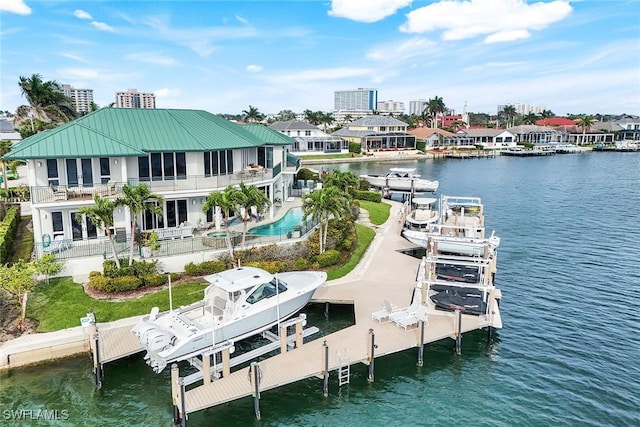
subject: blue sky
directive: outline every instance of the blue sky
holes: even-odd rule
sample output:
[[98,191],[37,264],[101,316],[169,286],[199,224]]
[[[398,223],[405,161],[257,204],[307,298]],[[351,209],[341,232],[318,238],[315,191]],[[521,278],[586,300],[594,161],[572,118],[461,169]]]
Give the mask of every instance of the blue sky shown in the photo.
[[114,101],[115,92],[132,88],[156,94],[157,108],[194,108],[216,113],[240,113],[251,105],[263,113],[276,113],[284,109],[333,111],[334,91],[376,87],[380,100],[404,101],[407,113],[410,100],[442,97],[447,107],[461,112],[466,102],[469,112],[495,113],[498,104],[523,103],[543,106],[557,114],[640,113],[640,0],[543,1],[507,0],[426,1],[392,0],[277,1],[159,1],[64,1],[0,0],[0,110],[12,111],[26,102],[17,87],[18,77],[39,73],[43,78],[94,90],[94,102],[103,107]]

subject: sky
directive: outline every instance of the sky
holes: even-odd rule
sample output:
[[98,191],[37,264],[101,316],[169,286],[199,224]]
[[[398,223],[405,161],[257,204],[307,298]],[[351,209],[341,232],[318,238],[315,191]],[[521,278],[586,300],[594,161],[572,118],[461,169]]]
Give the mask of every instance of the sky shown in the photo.
[[126,1],[0,0],[0,110],[13,111],[27,103],[18,86],[18,77],[40,74],[43,79],[94,91],[94,102],[103,108],[115,101],[115,93],[131,88],[156,94],[156,108],[202,109],[213,113],[241,114],[252,105],[265,115],[283,111],[333,111],[336,90],[377,89],[379,101],[403,102],[408,113],[410,100],[442,98],[446,106],[461,114],[466,103],[468,112],[496,114],[498,104],[532,104],[560,114],[640,114],[640,0],[447,0],[427,0],[224,1],[130,0]]

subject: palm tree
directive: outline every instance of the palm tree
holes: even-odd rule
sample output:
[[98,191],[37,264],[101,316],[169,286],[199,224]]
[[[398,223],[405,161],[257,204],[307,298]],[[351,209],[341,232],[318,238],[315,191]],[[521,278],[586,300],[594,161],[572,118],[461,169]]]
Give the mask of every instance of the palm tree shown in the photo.
[[295,120],[296,118],[296,113],[291,110],[281,110],[277,115],[277,120],[282,121],[288,121]]
[[535,125],[539,118],[539,117],[536,113],[532,112],[530,112],[524,116],[523,119],[523,123],[531,125]]
[[518,114],[514,105],[507,105],[503,107],[504,108],[500,111],[499,115],[505,118],[506,123],[506,127],[512,127],[515,118]]
[[311,192],[304,196],[303,201],[303,219],[306,220],[310,216],[319,223],[318,234],[319,232],[319,253],[322,254],[325,250],[328,227],[330,217],[339,218],[349,211],[348,196],[335,186],[329,186]]
[[429,99],[425,108],[425,111],[430,115],[431,119],[431,127],[436,129],[437,125],[437,115],[446,112],[446,107],[442,97],[435,96],[433,99]]
[[243,110],[242,112],[246,121],[249,123],[255,123],[259,122],[263,120],[264,116],[256,107],[249,105],[249,109],[247,110]]
[[240,184],[237,194],[238,205],[244,208],[244,213],[242,218],[243,222],[242,248],[244,249],[247,230],[247,224],[250,218],[250,208],[255,207],[258,214],[263,214],[268,206],[271,204],[265,192],[253,185],[247,186],[243,183]]
[[546,127],[546,123],[547,125],[546,119],[556,116],[555,115],[551,110],[546,110],[546,109],[542,111],[540,115],[543,120],[545,121],[543,123]]
[[83,216],[98,228],[104,229],[105,233],[109,240],[109,242],[117,268],[120,268],[120,264],[112,233],[112,228],[114,225],[113,215],[116,208],[116,204],[114,200],[103,198],[96,194],[94,196],[94,205],[81,207],[77,212],[75,216],[78,221],[81,221]]
[[228,186],[222,191],[214,191],[209,194],[204,203],[202,209],[205,213],[212,209],[218,209],[222,212],[224,225],[226,233],[225,238],[230,257],[233,259],[234,253],[229,227],[229,213],[234,212],[238,204],[239,197],[238,194],[239,189],[232,186]]
[[137,228],[137,219],[139,215],[149,210],[160,217],[164,214],[161,205],[165,201],[163,197],[152,192],[146,184],[141,184],[134,187],[124,183],[122,189],[124,196],[116,199],[114,203],[116,207],[125,206],[128,208],[131,218],[131,242],[129,260],[130,265],[133,260],[133,256],[135,240],[135,235]]
[[8,140],[0,140],[0,159],[2,163],[2,174],[5,191],[5,195],[9,196],[7,192],[8,190],[7,165],[5,159],[4,161],[4,156],[10,152],[12,148],[12,143]]
[[332,112],[328,112],[324,113],[325,112],[319,112],[320,114],[320,120],[323,125],[323,130],[326,130],[328,125],[331,125],[335,120]]
[[359,177],[351,172],[343,172],[336,169],[331,172],[323,181],[324,186],[327,187],[331,186],[336,187],[346,194],[350,195],[354,194],[352,193],[359,188]]
[[586,136],[586,131],[591,129],[591,127],[596,120],[595,120],[594,116],[590,115],[582,115],[576,120],[577,126],[578,126],[582,128],[583,134],[582,142],[583,146],[585,144]]
[[28,101],[30,108],[26,108],[17,107],[16,115],[20,121],[26,119],[25,112],[33,114],[37,119],[47,122],[55,122],[64,123],[76,118],[77,114],[73,107],[72,100],[62,93],[60,84],[55,81],[43,81],[40,74],[34,74],[30,77],[20,76],[18,84],[22,94]]
[[303,111],[303,113],[307,122],[315,126],[319,125],[322,121],[321,117],[322,113],[321,111],[314,111],[307,109]]

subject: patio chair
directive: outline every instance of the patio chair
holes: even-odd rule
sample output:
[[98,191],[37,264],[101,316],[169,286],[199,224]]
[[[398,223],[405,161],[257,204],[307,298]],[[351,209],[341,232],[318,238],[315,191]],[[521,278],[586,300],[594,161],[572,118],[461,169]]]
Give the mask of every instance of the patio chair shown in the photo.
[[395,322],[398,326],[404,328],[407,332],[410,327],[414,325],[417,327],[420,321],[425,321],[425,324],[428,324],[427,319],[427,314],[426,307],[422,305],[419,305],[416,310],[411,313],[407,313],[406,316],[397,318]]
[[384,323],[390,321],[389,316],[399,310],[397,306],[393,304],[388,300],[385,299],[382,309],[373,313],[372,314],[372,320],[376,320],[380,323]]
[[44,253],[58,253],[70,248],[71,246],[70,242],[64,239],[64,236],[58,234],[51,242],[49,246],[43,248]]

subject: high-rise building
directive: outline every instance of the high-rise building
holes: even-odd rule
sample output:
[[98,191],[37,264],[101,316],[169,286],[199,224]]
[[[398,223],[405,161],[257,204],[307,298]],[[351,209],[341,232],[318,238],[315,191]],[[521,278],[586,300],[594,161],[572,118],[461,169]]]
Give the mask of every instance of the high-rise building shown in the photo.
[[335,91],[334,106],[334,111],[354,111],[367,110],[372,111],[377,108],[378,98],[378,94],[377,89],[371,89],[359,88],[355,90]]
[[93,89],[77,89],[67,84],[61,84],[61,92],[67,97],[71,99],[76,112],[81,113],[87,113],[91,112],[91,106],[93,102]]
[[155,99],[155,95],[152,93],[141,93],[137,92],[137,89],[129,89],[125,92],[116,92],[116,99],[115,106],[119,108],[156,109]]
[[421,116],[423,114],[424,110],[427,105],[427,101],[424,99],[420,99],[416,100],[411,100],[409,103],[409,115]]
[[402,114],[405,110],[404,103],[391,100],[386,101],[382,101],[378,102],[377,106],[378,111],[382,114]]
[[498,114],[503,111],[505,106],[513,106],[518,114],[522,115],[526,115],[530,113],[540,114],[546,108],[543,106],[536,106],[528,104],[516,103],[509,104],[504,104],[498,105],[497,110]]

